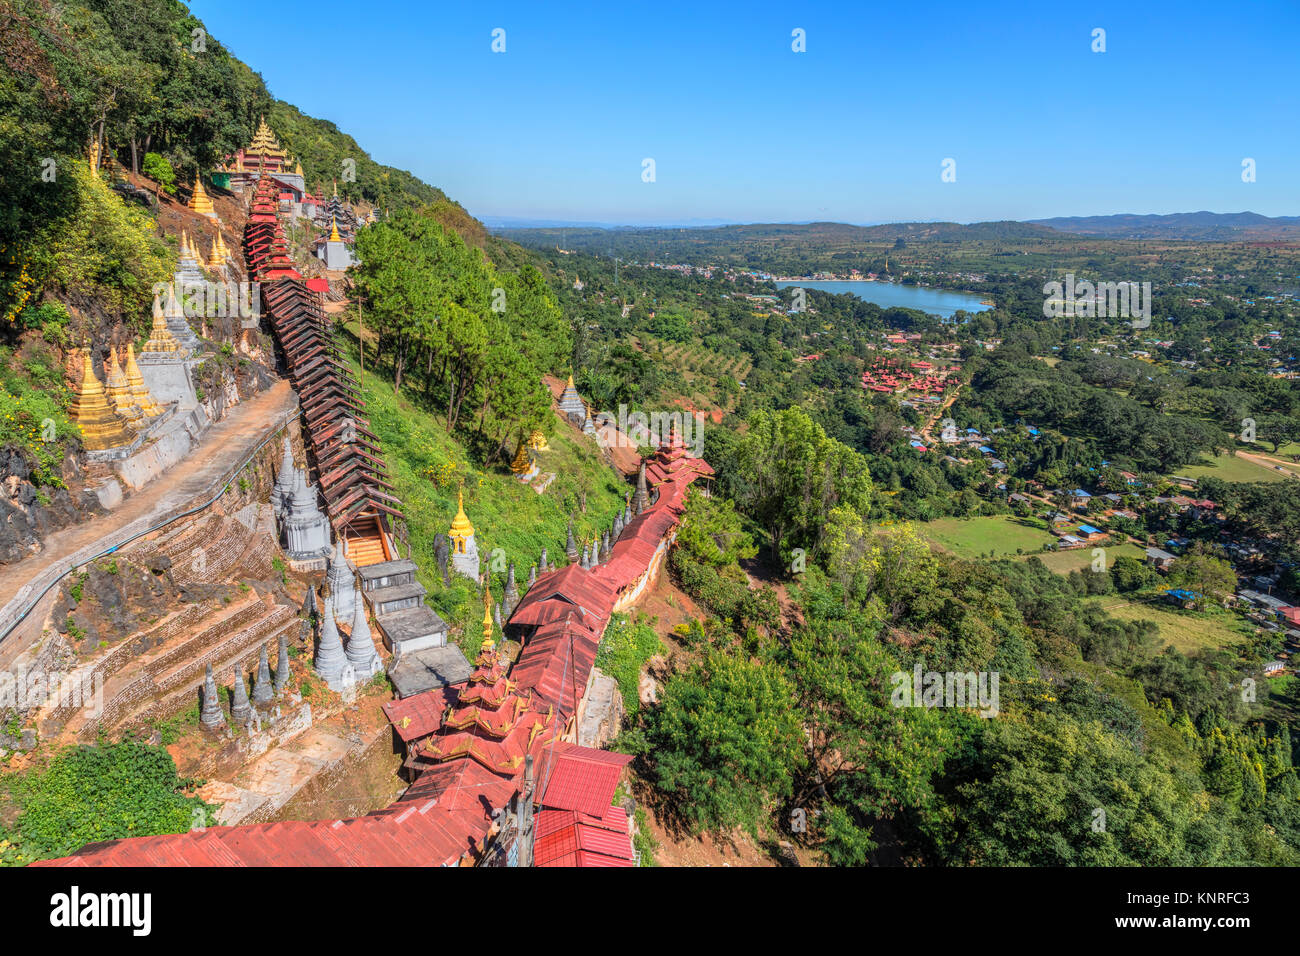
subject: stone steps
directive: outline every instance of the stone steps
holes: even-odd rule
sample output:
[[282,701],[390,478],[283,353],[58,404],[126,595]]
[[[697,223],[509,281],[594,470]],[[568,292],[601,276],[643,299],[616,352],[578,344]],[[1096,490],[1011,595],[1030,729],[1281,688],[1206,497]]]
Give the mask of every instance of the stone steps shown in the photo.
[[[140,672],[133,681],[111,697],[106,692],[104,712],[98,719],[87,720],[79,735],[84,742],[93,739],[100,729],[121,729],[146,725],[183,711],[196,701],[198,690],[205,678],[206,665],[212,665],[220,687],[229,682],[231,670],[238,667],[245,676],[256,666],[256,655],[260,644],[274,645],[283,631],[292,639],[298,628],[298,618],[290,606],[269,604],[259,599],[251,604],[252,616],[232,615],[213,625]],[[267,647],[273,660],[275,655],[272,647]]]

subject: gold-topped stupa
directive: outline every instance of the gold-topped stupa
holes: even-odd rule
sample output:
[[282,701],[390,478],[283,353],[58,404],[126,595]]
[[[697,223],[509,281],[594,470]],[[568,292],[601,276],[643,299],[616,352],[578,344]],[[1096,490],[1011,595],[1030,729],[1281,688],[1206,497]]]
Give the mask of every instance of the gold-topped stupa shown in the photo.
[[529,447],[526,441],[521,441],[518,446],[518,450],[510,466],[511,471],[518,476],[526,473],[534,467],[528,452]]
[[193,190],[187,207],[195,212],[213,219],[218,218],[214,206],[203,185],[201,175],[196,173]]
[[221,242],[220,233],[218,233],[217,239],[212,243],[211,252],[206,262],[206,266],[210,268],[219,268],[224,266],[225,258],[221,250]]
[[548,440],[543,432],[540,428],[535,428],[531,433],[527,443],[530,448],[541,451],[548,450],[549,446]]
[[131,393],[130,384],[119,362],[115,348],[111,348],[108,360],[105,365],[105,389],[107,398],[115,412],[134,426],[143,418],[143,412],[135,402]]
[[[182,348],[168,327],[162,306],[155,300],[153,311],[153,319],[149,338],[143,348],[141,352],[166,353],[182,352]],[[174,298],[174,293],[169,288],[169,297]]]
[[336,218],[332,217],[332,223],[331,230],[328,241],[342,242],[342,239],[338,231]]
[[474,529],[463,508],[463,491],[458,491],[458,510],[449,530],[449,536],[453,543],[454,550],[463,553],[466,546],[466,542],[474,536]]
[[153,398],[144,381],[135,357],[133,343],[128,343],[126,349],[125,372],[132,398],[146,418],[151,418],[162,414],[163,408]]
[[128,424],[115,413],[109,403],[104,388],[94,373],[90,350],[85,349],[81,384],[69,407],[69,418],[78,425],[82,433],[84,446],[87,451],[102,451],[129,444],[134,440],[134,434]]

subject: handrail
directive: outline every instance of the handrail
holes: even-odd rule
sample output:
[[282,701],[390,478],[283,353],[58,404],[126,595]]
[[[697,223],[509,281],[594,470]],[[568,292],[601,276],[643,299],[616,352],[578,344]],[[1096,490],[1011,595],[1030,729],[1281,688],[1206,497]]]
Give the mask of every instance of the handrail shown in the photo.
[[243,458],[240,463],[209,487],[210,489],[220,484],[221,490],[211,498],[199,505],[179,513],[131,535],[124,540],[101,552],[94,554],[78,564],[73,564],[51,581],[0,634],[0,642],[4,641],[27,617],[52,589],[79,567],[84,566],[102,557],[115,553],[139,538],[153,533],[170,524],[210,507],[227,491],[237,475],[248,466],[258,453],[287,427],[300,410],[296,402],[294,407],[283,415],[283,419],[268,436]]

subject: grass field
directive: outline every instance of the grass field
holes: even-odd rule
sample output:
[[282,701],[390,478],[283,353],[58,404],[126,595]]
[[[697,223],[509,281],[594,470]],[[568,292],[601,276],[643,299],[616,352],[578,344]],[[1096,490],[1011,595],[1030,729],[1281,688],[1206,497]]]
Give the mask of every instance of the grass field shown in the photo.
[[1175,473],[1193,478],[1213,477],[1232,482],[1282,481],[1288,478],[1287,474],[1235,456],[1221,455],[1203,464],[1180,466]]
[[[1090,567],[1093,561],[1092,547],[1037,555],[1050,570],[1062,574],[1067,574],[1071,571],[1084,569]],[[1144,550],[1135,544],[1128,543],[1118,546],[1107,546],[1105,550],[1108,564],[1122,556],[1132,557],[1141,560],[1144,556]]]
[[1131,603],[1123,595],[1107,595],[1088,600],[1102,607],[1113,617],[1123,620],[1152,621],[1158,625],[1161,638],[1165,645],[1171,645],[1185,654],[1192,654],[1202,650],[1222,647],[1243,642],[1249,637],[1247,626],[1233,613],[1217,608],[1202,612],[1184,611],[1162,603]]
[[1025,553],[1040,554],[1043,544],[1052,544],[1057,539],[1043,528],[1011,516],[992,516],[967,519],[945,518],[916,524],[918,533],[943,549],[965,559],[972,559],[988,555],[991,549],[996,557],[1018,554],[1018,549]]

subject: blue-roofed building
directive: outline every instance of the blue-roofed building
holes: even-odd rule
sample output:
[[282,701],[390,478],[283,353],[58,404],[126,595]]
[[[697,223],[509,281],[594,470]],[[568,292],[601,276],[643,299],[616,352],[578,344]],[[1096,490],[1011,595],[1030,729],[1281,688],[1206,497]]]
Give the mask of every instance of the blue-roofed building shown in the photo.
[[1081,533],[1090,538],[1094,536],[1099,536],[1104,534],[1104,532],[1097,528],[1088,524],[1081,524],[1077,527]]

